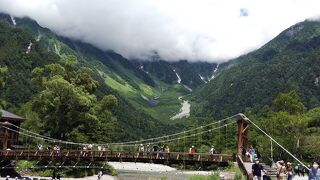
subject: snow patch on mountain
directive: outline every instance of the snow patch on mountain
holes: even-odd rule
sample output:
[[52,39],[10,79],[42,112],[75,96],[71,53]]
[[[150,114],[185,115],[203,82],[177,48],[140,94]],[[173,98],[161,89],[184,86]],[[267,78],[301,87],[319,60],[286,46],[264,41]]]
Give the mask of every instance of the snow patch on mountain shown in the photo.
[[55,53],[59,55],[60,55],[60,50],[56,44],[54,44]]
[[144,72],[148,74],[150,73],[144,70],[144,66],[142,64],[139,68]]
[[214,79],[217,72],[219,68],[219,64],[216,64],[218,65],[214,68],[212,76],[209,78],[209,82],[210,81]]
[[316,77],[314,83],[318,88],[320,83],[319,77]]
[[12,24],[15,26],[16,26],[16,22],[14,17],[13,16],[9,16],[11,17]]
[[183,85],[185,89],[186,89],[190,92],[194,91],[189,87],[187,85]]
[[205,78],[199,74],[200,79],[205,83],[209,83],[205,80]]
[[28,54],[32,51],[31,50],[33,44],[30,40],[30,42],[27,48],[26,53],[27,54]]
[[181,79],[179,75],[174,68],[173,70],[175,73],[177,77],[177,83],[181,84],[179,83],[181,83]]

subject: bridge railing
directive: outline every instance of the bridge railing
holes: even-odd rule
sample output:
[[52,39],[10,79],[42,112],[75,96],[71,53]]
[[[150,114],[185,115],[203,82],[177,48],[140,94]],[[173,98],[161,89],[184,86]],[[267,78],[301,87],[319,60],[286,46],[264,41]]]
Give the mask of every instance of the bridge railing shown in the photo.
[[53,150],[41,150],[43,151],[35,150],[9,150],[5,151],[0,151],[1,158],[14,159],[35,159],[50,158],[79,159],[104,160],[108,161],[109,160],[121,160],[136,159],[134,160],[140,159],[159,160],[164,159],[162,160],[181,161],[196,161],[219,162],[226,162],[234,160],[233,156],[224,154],[216,154],[212,155],[208,153],[197,153],[191,154],[184,152],[169,152],[171,153],[163,152],[151,152],[149,153],[145,152],[141,152],[133,151],[135,152],[123,151],[109,151],[111,150],[103,151],[77,150],[59,150],[61,151]]
[[243,160],[241,155],[237,155],[237,162],[240,169],[246,177],[247,180],[252,180],[253,178],[252,173],[248,171],[246,167],[245,168],[245,164]]

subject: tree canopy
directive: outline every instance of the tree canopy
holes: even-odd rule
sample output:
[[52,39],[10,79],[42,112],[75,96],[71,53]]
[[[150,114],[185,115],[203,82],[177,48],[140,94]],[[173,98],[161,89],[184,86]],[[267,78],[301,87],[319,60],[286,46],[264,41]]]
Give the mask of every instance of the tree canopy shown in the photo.
[[39,91],[35,96],[32,102],[32,110],[38,113],[39,117],[43,123],[43,127],[42,128],[49,132],[52,137],[58,138],[64,140],[73,140],[79,142],[107,142],[111,140],[114,132],[117,121],[111,112],[112,108],[117,105],[117,99],[112,95],[108,95],[104,97],[99,101],[93,93],[94,93],[98,86],[98,82],[93,79],[91,75],[92,71],[90,68],[82,67],[77,67],[77,59],[73,56],[69,56],[63,60],[61,64],[51,64],[47,65],[42,68],[38,67],[32,71],[32,81],[34,85]]
[[[319,145],[320,137],[318,133],[319,129],[320,109],[316,108],[306,111],[298,95],[294,90],[286,93],[280,93],[273,101],[273,106],[269,108],[264,108],[260,110],[264,112],[258,113],[262,116],[251,116],[250,118],[255,120],[261,127],[277,141],[297,157],[303,160],[312,161],[320,157],[317,152]],[[252,128],[252,135],[251,144],[255,144],[260,149],[265,161],[269,161],[271,157],[270,140],[258,131]],[[294,160],[284,151],[279,146],[273,145],[273,159],[276,160],[284,159],[288,161]],[[266,110],[267,109],[268,115],[264,115]]]
[[273,104],[275,108],[276,111],[285,111],[290,113],[291,114],[302,114],[304,110],[304,106],[302,102],[300,101],[299,96],[296,92],[297,91],[291,91],[287,93],[282,93],[280,94],[274,99]]

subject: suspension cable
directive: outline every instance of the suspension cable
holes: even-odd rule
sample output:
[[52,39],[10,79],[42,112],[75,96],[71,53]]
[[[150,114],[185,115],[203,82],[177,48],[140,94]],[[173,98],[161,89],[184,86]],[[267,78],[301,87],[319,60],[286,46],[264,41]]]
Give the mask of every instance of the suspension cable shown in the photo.
[[[22,132],[12,129],[8,127],[0,125],[2,126],[0,127],[2,127],[11,131],[14,132],[24,135],[28,137],[30,137],[43,140],[45,139],[34,135],[32,135]],[[80,143],[76,143],[67,141],[57,140],[50,140],[46,139],[47,141],[57,143],[55,142],[60,142],[64,144],[68,144],[68,143],[70,144],[81,145],[85,145],[87,144]]]
[[[36,136],[43,138],[41,139],[50,141],[51,139],[51,142],[64,142],[65,144],[69,144],[67,143],[72,144],[72,143],[75,144],[79,144],[86,145],[83,143],[75,143],[67,141],[65,141],[53,138],[39,134],[25,129],[15,125],[9,122],[7,123],[10,124],[10,125],[23,131],[27,131],[25,132],[35,135],[32,137],[38,137]],[[16,132],[18,132],[17,130]],[[19,132],[21,132],[20,130]]]
[[185,138],[193,137],[199,135],[206,133],[211,132],[215,130],[223,128],[227,125],[227,126],[233,124],[237,122],[235,121],[221,126],[220,126],[204,131],[200,131],[200,132],[188,135],[185,136],[172,139],[164,140],[157,141],[155,142],[151,141],[150,143],[157,144],[155,143],[165,142],[169,142],[179,140]]
[[251,123],[259,130],[265,135],[269,138],[281,148],[286,152],[292,157],[306,168],[309,170],[310,170],[307,166],[296,157],[284,147],[273,138],[263,130],[261,128],[248,118],[245,119],[247,120]]
[[109,143],[112,144],[124,144],[139,143],[149,141],[160,139],[166,138],[182,134],[189,132],[196,131],[194,130],[202,129],[209,126],[223,122],[233,118],[239,115],[237,114],[232,116],[231,116],[212,123],[210,123],[206,125],[195,128],[188,130],[172,134],[168,135],[166,135],[158,137],[152,138],[136,141],[131,141],[115,143]]
[[[209,124],[192,129],[176,133],[168,135],[152,138],[136,141],[119,142],[115,143],[100,144],[94,143],[94,145],[99,145],[103,146],[107,145],[122,145],[136,143],[134,144],[155,140],[172,137],[172,136],[176,136],[185,133],[190,132],[207,127],[215,124],[219,124],[222,122],[226,121],[235,117],[239,115],[237,114],[232,116],[231,116]],[[65,141],[53,138],[38,134],[15,125],[11,123],[8,123],[11,125],[19,129],[27,132],[34,135],[33,137],[39,136],[40,137],[43,139],[45,139],[52,142],[57,142],[67,144],[82,145],[86,145],[90,143],[78,143],[67,141]]]
[[[203,134],[207,132],[211,132],[211,131],[225,127],[227,125],[233,124],[237,122],[235,121],[228,124],[213,128],[205,131],[201,131],[198,133],[191,134],[186,136],[177,138],[164,140],[155,141],[151,141],[148,143],[152,143],[154,144],[162,142],[169,142],[177,140],[180,140],[182,138],[186,138],[193,137],[197,135]],[[25,136],[34,138],[43,140],[43,138],[33,135],[32,135],[12,129],[8,127],[0,125],[2,126],[2,127],[7,129],[13,132],[15,132],[21,134]],[[85,145],[82,143],[77,143],[65,141],[57,140],[59,141],[49,140],[47,141],[56,143],[57,142],[66,144],[83,145]],[[133,144],[119,144],[119,146],[136,146]],[[152,140],[154,140],[153,138]]]

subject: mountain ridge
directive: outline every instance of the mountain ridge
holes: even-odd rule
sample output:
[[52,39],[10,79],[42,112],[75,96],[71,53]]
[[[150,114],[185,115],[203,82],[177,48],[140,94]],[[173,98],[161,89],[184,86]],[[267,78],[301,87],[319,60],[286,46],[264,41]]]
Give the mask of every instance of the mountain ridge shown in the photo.
[[221,116],[221,114],[226,113],[231,114],[245,111],[250,109],[256,112],[260,109],[271,104],[273,99],[280,93],[295,90],[299,93],[307,109],[319,106],[319,87],[315,85],[316,78],[320,75],[319,63],[320,51],[320,23],[316,21],[304,21],[290,27],[282,32],[272,40],[259,49],[223,64],[224,70],[220,72],[218,76],[206,86],[197,91],[193,96],[194,100],[200,99],[205,102],[203,109],[207,109],[205,113],[217,116]]

